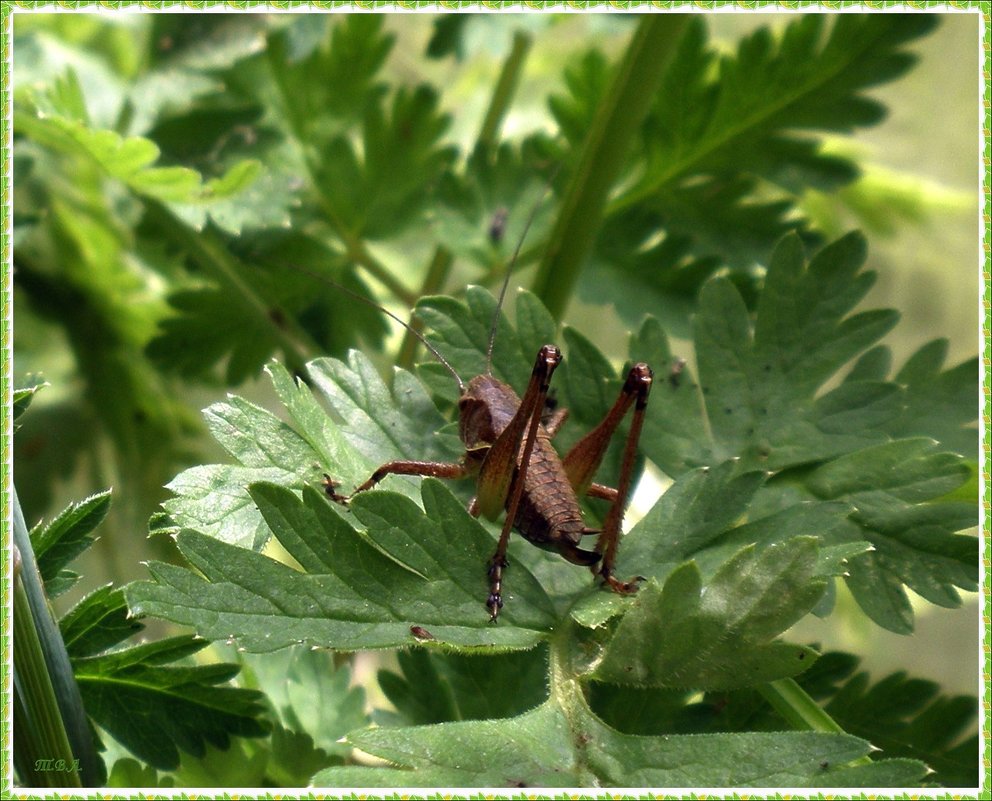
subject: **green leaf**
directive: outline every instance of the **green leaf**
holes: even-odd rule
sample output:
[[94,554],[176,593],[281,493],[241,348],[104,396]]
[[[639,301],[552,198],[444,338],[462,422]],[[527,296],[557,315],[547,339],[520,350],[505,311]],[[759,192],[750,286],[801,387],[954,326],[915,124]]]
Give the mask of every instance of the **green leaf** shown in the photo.
[[[847,15],[833,19],[830,32],[824,36],[825,17],[808,16],[791,22],[777,38],[763,27],[741,41],[736,54],[720,58],[718,71],[704,69],[714,58],[712,51],[706,52],[704,27],[700,21],[683,41],[681,50],[670,67],[650,124],[658,140],[650,155],[653,168],[628,195],[643,196],[689,171],[716,171],[730,163],[738,170],[758,167],[748,160],[769,144],[797,148],[802,140],[782,138],[786,131],[800,129],[846,131],[876,123],[886,112],[883,105],[862,95],[865,89],[895,79],[909,68],[915,59],[903,47],[934,29],[936,16],[880,17],[873,15]],[[795,150],[802,162],[810,158],[806,152]]]
[[936,772],[931,781],[947,787],[978,785],[977,736],[968,736],[971,723],[977,713],[977,701],[974,697],[941,695],[937,684],[931,681],[911,678],[900,670],[871,685],[867,673],[856,673],[835,689],[825,706],[826,711],[848,731],[861,737],[871,732],[872,741],[888,754],[923,760]]
[[[810,245],[818,242],[798,207],[810,186],[831,192],[857,178],[860,169],[849,159],[825,152],[822,131],[851,131],[880,122],[886,107],[863,92],[897,78],[916,61],[906,46],[932,30],[937,18],[921,15],[911,18],[847,15],[843,18],[798,17],[778,32],[765,25],[741,40],[734,53],[708,41],[705,21],[699,17],[687,26],[639,133],[642,144],[626,168],[633,177],[611,204],[596,246],[596,255],[581,293],[586,300],[614,300],[632,326],[639,320],[646,297],[672,333],[683,333],[700,287],[720,265],[730,266],[732,280],[746,290],[749,306],[759,285],[752,265],[762,262],[770,245],[788,230],[798,231]],[[594,112],[606,92],[605,59],[596,50],[566,72],[567,95],[553,96],[550,107],[563,131],[576,142],[591,125]]]
[[862,528],[862,537],[873,544],[873,551],[853,559],[847,583],[864,611],[881,626],[908,634],[912,629],[912,610],[902,583],[935,604],[954,608],[962,602],[954,587],[975,591],[978,578],[978,550],[976,537],[954,533],[977,524],[977,510],[972,503],[957,501],[934,502],[964,483],[971,476],[968,467],[956,455],[940,452],[932,440],[916,438],[892,442],[843,456],[810,472],[805,484],[816,497],[846,500],[857,510],[851,519]]
[[[312,776],[320,770],[339,763],[340,759],[328,755],[324,750],[315,747],[313,741],[308,734],[302,731],[294,731],[277,725],[273,727],[270,742],[271,748],[265,774],[266,781],[281,787],[289,787],[304,786],[308,784]],[[223,782],[229,787],[233,782]],[[242,780],[238,778],[235,782]]]
[[370,528],[362,535],[315,490],[305,489],[302,503],[291,491],[274,485],[252,485],[252,496],[278,540],[297,561],[311,572],[305,574],[267,558],[189,530],[179,535],[177,545],[204,578],[183,569],[156,563],[149,566],[155,580],[129,586],[128,601],[136,614],[150,614],[188,625],[209,639],[234,639],[247,650],[268,651],[300,642],[346,650],[406,645],[418,641],[411,628],[422,627],[438,640],[460,646],[499,649],[532,647],[554,621],[549,599],[521,564],[514,573],[513,604],[498,627],[491,626],[484,611],[487,583],[485,567],[495,548],[494,540],[439,482],[428,480],[422,486],[423,512],[406,497],[386,492],[360,497],[352,504],[356,516]]
[[[975,413],[966,388],[970,365],[939,374],[941,359],[937,345],[922,351],[893,381],[885,381],[889,361],[884,350],[868,348],[895,322],[894,312],[866,311],[847,316],[869,288],[873,277],[860,271],[864,256],[863,238],[852,233],[823,249],[806,265],[798,237],[786,237],[773,253],[753,324],[738,290],[726,279],[714,279],[703,288],[695,329],[698,378],[685,366],[677,384],[657,382],[664,398],[649,404],[642,441],[645,453],[671,475],[680,475],[689,467],[739,457],[741,471],[759,468],[779,475],[755,494],[749,513],[756,519],[806,500],[839,501],[859,510],[851,520],[860,530],[821,518],[819,530],[808,530],[850,561],[847,580],[860,604],[877,623],[904,633],[912,629],[912,612],[902,587],[904,583],[933,602],[952,607],[960,602],[954,587],[975,587],[975,540],[953,533],[974,524],[974,505],[951,502],[931,509],[920,505],[957,489],[970,475],[966,463],[953,454],[923,453],[931,448],[909,439],[886,443],[892,435],[912,430],[910,420],[923,427],[937,407],[945,416],[938,430],[955,443],[974,437],[969,424]],[[631,356],[671,365],[675,359],[662,332],[649,321],[632,341]],[[712,556],[729,556],[721,547],[747,543],[745,530],[716,543]],[[824,392],[823,385],[860,354],[842,384]],[[857,482],[857,490],[824,484],[824,480],[840,473]],[[888,498],[886,485],[906,487],[900,498]],[[639,537],[631,536],[625,549],[626,557],[636,552]],[[871,509],[883,503],[886,521],[873,519]],[[858,555],[858,541],[870,544],[874,552]],[[694,555],[692,549],[680,551],[682,559]],[[803,465],[823,463],[810,473]]]
[[816,578],[816,544],[813,538],[797,538],[780,545],[772,545],[759,552],[753,547],[742,550],[718,571],[703,593],[699,569],[691,562],[672,572],[663,587],[653,581],[639,592],[630,610],[624,615],[593,674],[596,679],[615,683],[669,687],[724,688],[749,686],[797,674],[811,665],[816,653],[810,649],[771,640],[811,610],[823,593],[825,581]]
[[108,585],[89,594],[60,619],[59,624],[62,637],[71,658],[90,657],[116,645],[144,628],[143,624],[130,617],[123,592]]
[[[927,777],[927,784],[948,787],[978,786],[977,738],[968,731],[977,711],[977,700],[973,697],[943,695],[934,682],[910,677],[904,672],[897,672],[873,683],[867,672],[857,671],[859,659],[851,654],[832,651],[823,654],[809,670],[797,678],[798,682],[844,730],[855,736],[869,737],[884,755],[922,760],[935,772]],[[620,714],[611,714],[608,707],[606,720],[624,732],[648,734],[669,733],[699,733],[737,731],[778,731],[784,722],[756,689],[708,693],[696,703],[653,718],[643,718],[642,732],[631,726],[625,714],[629,709],[620,698],[603,698],[615,706]]]
[[161,770],[173,769],[179,765],[179,749],[201,756],[207,743],[219,748],[227,748],[231,735],[258,737],[266,731],[257,719],[261,711],[259,694],[238,688],[218,686],[237,673],[237,666],[220,664],[185,667],[166,664],[201,650],[208,643],[186,636],[181,636],[100,655],[73,659],[73,666],[86,708],[92,719],[146,763]]
[[398,652],[398,660],[401,674],[381,669],[377,677],[380,686],[406,724],[416,724],[507,717],[523,713],[546,700],[547,655],[545,649],[495,654],[483,657],[454,653],[441,653],[434,649],[417,648]]
[[[285,745],[294,741],[294,734],[309,739],[309,748],[315,748],[323,753],[325,759],[346,757],[351,749],[340,741],[347,732],[368,723],[365,690],[360,686],[351,686],[353,673],[347,665],[335,666],[334,656],[326,651],[296,646],[271,653],[242,655],[246,670],[273,707],[282,729],[282,743],[273,743],[274,754]],[[305,776],[308,781],[315,770]]]
[[162,776],[151,766],[140,763],[136,760],[127,757],[116,760],[112,768],[107,783],[108,787],[130,788],[137,787],[173,787],[174,783],[171,778]]
[[945,447],[970,458],[976,453],[978,429],[973,425],[976,414],[970,395],[978,382],[978,359],[972,359],[946,370],[941,370],[947,354],[948,344],[947,339],[937,339],[921,347],[895,375],[894,380],[905,387],[906,407],[901,415],[886,427],[893,437],[929,436],[939,441]]
[[380,728],[351,733],[349,740],[359,749],[392,762],[395,767],[333,767],[314,776],[315,785],[363,787],[611,787],[757,787],[906,786],[917,784],[926,771],[924,764],[910,760],[889,760],[875,764],[844,767],[869,752],[869,743],[849,736],[808,732],[710,735],[704,738],[680,736],[642,737],[621,734],[603,725],[584,708],[571,723],[552,701],[523,715],[505,720],[459,722],[409,728]]
[[[139,196],[161,201],[173,206],[178,214],[198,230],[203,228],[210,217],[210,205],[217,201],[237,198],[259,177],[260,164],[248,161],[233,165],[223,176],[205,182],[200,173],[190,168],[177,166],[152,166],[159,160],[160,149],[153,141],[142,137],[123,137],[115,131],[91,128],[86,122],[53,114],[45,114],[26,96],[22,96],[21,108],[17,115],[18,130],[41,145],[71,156],[85,154],[109,176],[121,181]],[[219,213],[214,222],[238,234],[243,217],[232,216],[230,210]]]
[[864,259],[864,242],[859,235],[849,235],[820,252],[806,269],[799,240],[792,236],[782,241],[773,254],[757,314],[752,341],[748,316],[739,295],[728,281],[715,280],[702,292],[700,313],[696,322],[696,343],[700,382],[717,453],[741,456],[751,463],[771,470],[829,457],[884,438],[878,426],[898,412],[897,388],[869,382],[850,383],[814,399],[813,392],[862,349],[874,342],[896,323],[894,312],[867,312],[844,319],[844,315],[859,301],[872,283],[871,274],[856,275]]
[[439,178],[455,159],[455,149],[439,145],[450,119],[438,110],[439,99],[433,88],[421,84],[411,92],[402,87],[394,94],[392,104],[388,111],[380,104],[369,105],[364,112],[361,156],[348,137],[339,136],[330,141],[313,168],[316,186],[331,209],[333,218],[352,235],[360,235],[374,240],[392,236],[420,218],[425,209],[426,198],[423,188]]
[[28,387],[14,389],[12,396],[12,417],[15,422],[27,409],[38,391],[49,385],[48,382],[42,381],[38,383]]
[[96,539],[89,534],[103,521],[110,507],[111,491],[108,490],[89,497],[83,501],[72,504],[46,525],[36,527],[31,533],[31,538],[40,571],[48,592],[54,596],[69,589],[78,577],[64,569],[66,565],[91,546]]

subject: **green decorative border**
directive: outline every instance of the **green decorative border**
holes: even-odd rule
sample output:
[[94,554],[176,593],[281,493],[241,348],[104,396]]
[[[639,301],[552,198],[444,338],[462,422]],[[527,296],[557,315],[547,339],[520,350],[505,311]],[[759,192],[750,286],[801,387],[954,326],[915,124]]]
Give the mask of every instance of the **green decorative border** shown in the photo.
[[[982,275],[981,324],[981,408],[982,456],[980,486],[984,522],[981,530],[986,533],[992,505],[988,488],[990,478],[989,427],[992,423],[992,391],[988,380],[992,362],[992,344],[988,341],[992,330],[992,193],[989,188],[992,163],[992,91],[989,62],[992,57],[992,0],[919,0],[899,3],[892,0],[781,0],[777,2],[758,0],[673,2],[625,0],[586,0],[505,2],[460,0],[252,0],[93,0],[50,2],[26,0],[0,0],[0,96],[4,115],[0,133],[2,228],[0,232],[0,341],[3,363],[0,379],[3,407],[0,417],[0,444],[5,468],[0,485],[2,571],[0,589],[4,610],[0,631],[0,712],[0,743],[3,759],[0,763],[0,798],[33,799],[251,799],[412,799],[577,799],[589,796],[584,792],[558,792],[551,795],[482,792],[357,794],[353,792],[253,792],[137,791],[131,794],[98,789],[81,792],[15,792],[12,784],[11,565],[12,408],[12,308],[11,79],[13,14],[19,11],[59,11],[91,10],[105,13],[123,10],[190,12],[218,9],[230,11],[345,10],[371,12],[444,11],[510,12],[627,11],[664,11],[761,10],[965,11],[979,13],[982,20],[981,209]],[[700,792],[683,795],[664,793],[627,794],[603,791],[596,796],[611,799],[746,799],[762,797],[778,799],[945,799],[992,798],[992,759],[989,742],[992,731],[990,673],[992,602],[988,576],[992,566],[992,548],[986,535],[982,551],[981,624],[983,690],[980,707],[982,739],[982,786],[978,795],[920,791],[891,794],[861,792],[852,794],[780,793],[765,796],[755,793]]]

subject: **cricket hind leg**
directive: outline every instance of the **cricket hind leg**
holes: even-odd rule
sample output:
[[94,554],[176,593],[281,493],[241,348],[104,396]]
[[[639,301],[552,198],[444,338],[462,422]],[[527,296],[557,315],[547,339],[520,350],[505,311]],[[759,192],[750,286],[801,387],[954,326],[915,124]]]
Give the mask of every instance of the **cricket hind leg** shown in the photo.
[[[623,517],[630,491],[638,442],[643,425],[644,415],[653,377],[650,367],[641,362],[631,368],[618,398],[601,422],[569,451],[563,461],[571,486],[578,492],[610,501],[611,505],[594,549],[603,556],[596,571],[613,591],[624,594],[636,592],[639,575],[626,582],[619,581],[613,574]],[[618,426],[632,406],[634,410],[624,449],[617,488],[594,483],[592,479]]]

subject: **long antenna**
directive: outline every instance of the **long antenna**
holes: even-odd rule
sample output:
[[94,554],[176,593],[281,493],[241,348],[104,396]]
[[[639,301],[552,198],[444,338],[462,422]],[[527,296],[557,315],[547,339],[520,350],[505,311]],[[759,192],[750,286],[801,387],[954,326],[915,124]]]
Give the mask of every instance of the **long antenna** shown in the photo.
[[321,275],[301,266],[295,265],[284,265],[334,287],[384,314],[399,324],[418,339],[430,352],[454,377],[461,393],[465,392],[466,387],[462,379],[455,369],[442,355],[421,333],[417,331],[398,316],[366,297],[325,276]]
[[506,270],[506,275],[502,283],[492,321],[487,346],[486,374],[491,376],[494,346],[501,311],[511,276],[527,235],[534,221],[546,195],[561,168],[560,164],[544,184],[541,194],[533,205],[530,212]]

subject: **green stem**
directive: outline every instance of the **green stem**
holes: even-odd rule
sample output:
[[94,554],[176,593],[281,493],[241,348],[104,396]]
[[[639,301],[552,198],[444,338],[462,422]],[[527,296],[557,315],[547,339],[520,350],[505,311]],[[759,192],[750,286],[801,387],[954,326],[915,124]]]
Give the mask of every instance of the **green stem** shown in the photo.
[[[474,157],[489,161],[497,144],[501,126],[516,91],[527,55],[532,44],[532,37],[518,30],[514,35],[511,51],[504,62],[477,138],[473,153]],[[413,306],[418,298],[440,291],[449,275],[454,257],[447,248],[438,245],[417,297],[410,300],[408,305]],[[418,342],[417,333],[422,332],[423,326],[420,320],[411,315],[410,321],[396,360],[397,365],[408,370],[412,368]]]
[[660,86],[665,69],[688,21],[687,15],[651,14],[643,17],[609,87],[602,98],[579,157],[578,164],[564,197],[561,211],[534,281],[533,290],[556,319],[561,319],[600,224],[609,191],[621,173],[632,142],[644,119]]
[[[808,695],[794,679],[789,678],[773,681],[758,688],[761,694],[769,703],[794,729],[833,733],[845,733],[842,727]],[[852,762],[852,765],[868,764],[872,761],[867,755]]]
[[90,727],[66,648],[45,596],[26,525],[14,489],[12,500],[15,568],[13,623],[13,659],[15,694],[14,710],[20,725],[15,732],[14,748],[21,781],[39,786],[98,786],[102,781],[105,770],[95,748]]
[[780,679],[759,687],[760,692],[778,713],[794,728],[824,732],[843,733],[843,729],[792,679]]
[[[438,246],[435,252],[420,292],[420,296],[434,294],[440,290],[446,279],[453,261],[453,256],[444,246]],[[411,314],[410,320],[397,357],[396,363],[399,367],[408,370],[412,368],[419,340],[415,332],[422,332],[423,324],[421,320]]]
[[[339,224],[335,224],[336,229],[347,249],[347,257],[356,264],[362,267],[373,277],[381,283],[399,300],[406,306],[411,307],[415,304],[418,297],[397,280],[388,269],[372,256],[363,241],[346,230]],[[325,212],[332,215],[326,203],[324,203]]]
[[532,37],[518,30],[514,35],[511,51],[504,63],[477,138],[474,152],[476,156],[489,160],[498,140],[499,132],[504,118],[517,89],[525,60],[532,44]]
[[[30,606],[19,569],[15,566],[13,602],[13,632],[15,644],[13,662],[15,697],[15,759],[21,781],[30,786],[40,787],[81,786],[79,771],[64,768],[74,765],[74,757],[62,719],[37,632],[35,628]],[[21,561],[15,545],[15,565]]]

